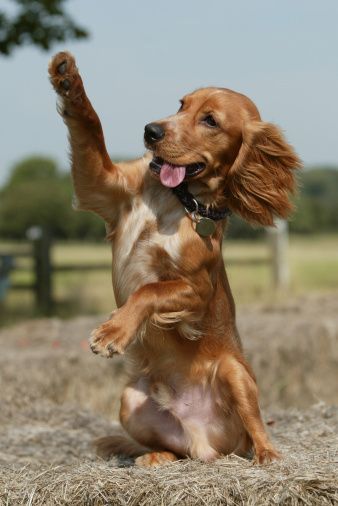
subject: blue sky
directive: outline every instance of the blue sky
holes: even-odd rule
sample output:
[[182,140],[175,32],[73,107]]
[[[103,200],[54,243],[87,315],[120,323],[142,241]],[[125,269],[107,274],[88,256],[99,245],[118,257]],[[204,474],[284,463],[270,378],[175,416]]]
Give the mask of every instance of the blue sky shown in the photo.
[[47,65],[52,54],[66,47],[76,56],[89,95],[102,120],[109,152],[118,156],[137,156],[143,152],[143,128],[147,122],[168,115],[177,109],[180,96],[196,87],[211,85],[228,87],[246,94],[256,103],[264,120],[279,124],[306,164],[338,164],[338,57],[338,0],[332,0],[238,0],[234,1],[224,0],[122,0],[69,0],[68,11],[92,33],[86,41],[65,43],[46,53],[32,47],[16,50],[10,58],[0,57],[0,123],[1,127],[0,162],[0,183],[4,181],[10,167],[25,156],[36,154],[53,156],[64,169],[68,167],[66,130],[55,109],[55,97],[47,79]]

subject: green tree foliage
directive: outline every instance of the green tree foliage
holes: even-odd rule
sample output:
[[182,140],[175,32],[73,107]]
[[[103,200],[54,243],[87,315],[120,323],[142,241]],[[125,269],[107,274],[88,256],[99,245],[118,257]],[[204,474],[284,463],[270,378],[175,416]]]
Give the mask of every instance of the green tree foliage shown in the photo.
[[290,223],[290,230],[299,233],[314,233],[338,231],[338,170],[331,167],[314,167],[314,168],[303,171],[300,181],[299,193],[296,199],[296,212]]
[[[49,158],[39,157],[31,157],[20,162],[12,169],[10,177],[0,193],[0,233],[2,237],[19,239],[24,238],[28,228],[35,225],[47,227],[56,238],[82,239],[102,239],[105,234],[104,225],[101,219],[91,213],[74,211],[72,207],[73,190],[70,175],[59,170],[55,162]],[[323,167],[303,171],[300,176],[300,189],[296,201],[296,211],[290,221],[290,231],[305,234],[338,231],[338,170]],[[264,233],[263,228],[253,228],[237,216],[232,216],[226,237],[255,239]]]
[[14,187],[23,183],[28,183],[34,181],[43,181],[47,182],[53,180],[59,180],[59,175],[56,163],[51,159],[43,157],[31,157],[23,160],[13,167],[11,174],[6,186],[9,188]]
[[46,227],[51,231],[54,237],[61,238],[71,238],[75,239],[104,237],[105,232],[102,220],[90,213],[84,212],[75,212],[72,208],[73,191],[70,176],[61,172],[53,160],[40,157],[33,157],[24,160],[15,166],[7,183],[0,193],[0,234],[4,237],[20,239],[25,237],[27,229],[35,225]]
[[88,33],[84,28],[77,25],[65,11],[65,0],[10,0],[15,8],[15,13],[10,15],[2,9],[0,11],[0,54],[9,55],[15,47],[23,45],[32,44],[37,46],[45,50],[49,49],[54,42],[62,42],[69,39],[77,39],[87,37]]

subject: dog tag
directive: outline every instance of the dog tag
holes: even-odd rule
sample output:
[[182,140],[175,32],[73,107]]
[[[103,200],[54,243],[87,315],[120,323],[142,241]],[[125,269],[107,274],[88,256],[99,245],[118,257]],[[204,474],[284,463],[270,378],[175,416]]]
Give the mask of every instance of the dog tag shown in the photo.
[[198,222],[197,220],[196,227],[196,232],[202,237],[206,237],[210,236],[214,233],[216,229],[216,225],[214,221],[212,219],[204,217],[201,217]]

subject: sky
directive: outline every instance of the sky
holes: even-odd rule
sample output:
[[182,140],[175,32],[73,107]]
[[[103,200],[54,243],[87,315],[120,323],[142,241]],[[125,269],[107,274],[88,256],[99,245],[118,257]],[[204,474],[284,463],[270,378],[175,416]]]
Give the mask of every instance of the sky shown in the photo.
[[[338,166],[338,29],[338,0],[332,0],[207,0],[69,0],[65,5],[76,21],[88,29],[91,35],[88,39],[54,46],[48,53],[33,47],[18,48],[10,57],[0,57],[0,184],[4,182],[12,166],[26,156],[39,155],[53,157],[64,170],[68,168],[66,128],[56,112],[56,98],[47,78],[48,61],[55,52],[66,48],[75,55],[89,96],[102,121],[108,150],[113,157],[138,156],[143,153],[143,130],[146,123],[176,112],[180,96],[199,87],[212,85],[230,88],[247,95],[257,104],[263,119],[279,124],[306,165],[324,164]],[[9,2],[0,0],[0,10]]]

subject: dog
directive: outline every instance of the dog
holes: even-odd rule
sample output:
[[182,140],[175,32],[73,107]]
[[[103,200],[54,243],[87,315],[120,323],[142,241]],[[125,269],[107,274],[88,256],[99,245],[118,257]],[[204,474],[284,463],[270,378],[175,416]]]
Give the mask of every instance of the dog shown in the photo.
[[112,244],[113,286],[118,309],[92,333],[89,343],[93,352],[106,357],[125,353],[131,365],[130,380],[121,397],[120,420],[124,431],[102,439],[98,444],[101,454],[123,453],[136,458],[136,465],[155,466],[189,456],[207,462],[232,453],[245,456],[253,452],[255,462],[262,464],[278,458],[279,454],[269,440],[260,413],[255,376],[245,358],[236,325],[235,307],[222,259],[222,241],[229,214],[234,212],[252,224],[273,225],[274,216],[286,218],[292,209],[290,196],[296,187],[295,170],[301,167],[300,160],[277,126],[262,121],[254,103],[244,95],[224,88],[201,88],[181,99],[178,112],[169,117],[146,125],[144,135],[146,154],[135,161],[112,163],[107,151],[100,121],[87,96],[73,56],[65,51],[55,55],[49,66],[50,80],[59,97],[59,111],[68,127],[73,181],[78,208],[93,211],[105,221],[108,239]]

